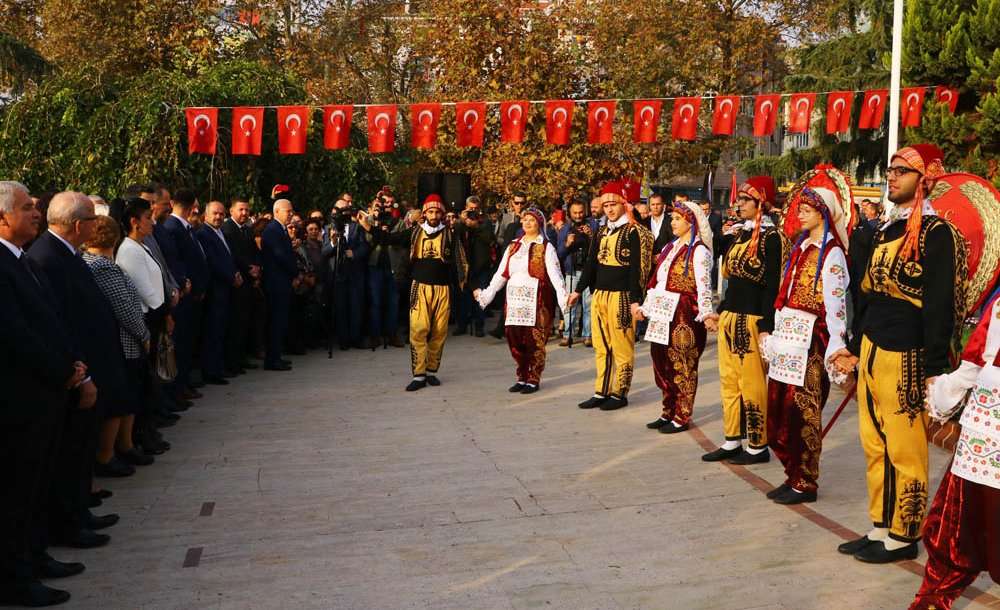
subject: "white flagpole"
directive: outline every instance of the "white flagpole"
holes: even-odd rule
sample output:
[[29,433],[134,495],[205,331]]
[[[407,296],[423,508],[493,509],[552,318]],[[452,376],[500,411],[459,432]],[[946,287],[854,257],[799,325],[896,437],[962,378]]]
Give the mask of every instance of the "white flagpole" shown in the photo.
[[894,0],[891,75],[889,109],[888,156],[887,160],[891,160],[891,156],[897,149],[899,145],[900,96],[903,17],[904,4],[903,0]]

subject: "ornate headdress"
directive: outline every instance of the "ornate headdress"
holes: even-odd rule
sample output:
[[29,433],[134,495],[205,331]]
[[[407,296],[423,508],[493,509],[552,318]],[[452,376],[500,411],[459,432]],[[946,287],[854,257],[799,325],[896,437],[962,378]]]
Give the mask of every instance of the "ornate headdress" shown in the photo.
[[757,202],[757,208],[754,227],[748,249],[752,256],[756,259],[763,214],[775,203],[776,189],[773,179],[768,176],[755,176],[747,179],[740,187],[739,194],[749,196]]
[[920,230],[922,222],[922,209],[925,196],[932,191],[936,179],[945,174],[943,159],[944,154],[940,148],[932,144],[917,144],[899,149],[891,158],[901,158],[921,174],[916,190],[913,208],[906,224],[904,240],[899,253],[904,261],[916,257],[919,253],[918,243]]
[[685,259],[685,274],[687,273],[689,263],[693,253],[693,245],[697,236],[711,253],[712,249],[713,237],[711,228],[707,218],[699,205],[693,202],[687,201],[674,203],[673,211],[682,215],[691,226],[691,230],[688,245],[689,247]]
[[426,212],[431,209],[436,209],[440,210],[444,213],[444,208],[442,198],[437,194],[429,194],[425,199],[422,208],[423,212]]
[[[849,236],[853,226],[853,196],[847,176],[830,165],[820,165],[802,176],[790,192],[786,214],[786,231],[791,227],[798,229],[797,211],[801,205],[806,205],[816,210],[823,217],[824,229],[813,287],[817,285],[826,253],[826,247],[831,238],[846,252]],[[802,233],[796,243],[796,247],[806,238],[808,234]],[[791,263],[791,258],[786,266],[786,272]]]

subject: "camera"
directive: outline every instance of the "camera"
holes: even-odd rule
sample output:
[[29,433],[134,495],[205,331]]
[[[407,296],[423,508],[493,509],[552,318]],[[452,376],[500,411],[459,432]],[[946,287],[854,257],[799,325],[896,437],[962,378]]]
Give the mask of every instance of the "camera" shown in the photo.
[[465,213],[467,219],[474,220],[478,220],[480,217],[480,211],[475,209],[471,210],[467,210]]

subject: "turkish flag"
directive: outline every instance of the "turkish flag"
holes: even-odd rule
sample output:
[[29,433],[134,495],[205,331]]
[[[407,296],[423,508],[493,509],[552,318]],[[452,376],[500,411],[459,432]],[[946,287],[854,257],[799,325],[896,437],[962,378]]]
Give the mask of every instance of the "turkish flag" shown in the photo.
[[393,105],[382,105],[368,106],[366,109],[368,129],[368,142],[369,152],[376,153],[392,152],[394,148],[397,106]]
[[440,103],[419,103],[410,105],[411,113],[411,146],[416,149],[433,149],[436,144],[441,108]]
[[575,103],[569,100],[545,101],[546,109],[546,140],[549,145],[568,145],[570,140],[572,121]]
[[854,91],[838,91],[827,94],[826,129],[826,134],[844,133],[848,132],[850,127],[850,121],[853,104],[854,95]]
[[959,95],[958,89],[944,86],[939,86],[935,88],[935,100],[940,103],[947,103],[950,111],[953,115],[956,111]]
[[348,148],[350,142],[350,135],[353,112],[353,105],[332,105],[324,107],[324,148],[335,150]]
[[284,154],[304,154],[306,150],[307,132],[310,119],[311,109],[306,106],[280,106],[277,108],[279,153]]
[[672,118],[671,133],[673,139],[690,141],[695,140],[697,136],[698,118],[700,111],[701,97],[682,97],[676,99],[674,103]]
[[231,152],[235,155],[261,155],[264,107],[235,107],[232,114],[232,139]]
[[658,100],[635,100],[633,103],[633,141],[637,143],[655,143],[657,140],[657,131],[661,116],[662,102]]
[[789,110],[788,131],[791,133],[808,133],[811,121],[811,117],[816,97],[816,93],[799,93],[791,95],[789,103]]
[[860,112],[858,125],[859,129],[877,129],[881,127],[888,94],[888,89],[881,89],[879,90],[870,90],[865,92],[862,105]]
[[737,118],[739,111],[741,100],[739,96],[716,96],[714,102],[714,109],[712,123],[712,131],[713,135],[726,135],[730,136],[734,134]]
[[218,108],[194,107],[185,109],[188,133],[188,144],[189,154],[199,153],[212,155],[216,154],[217,138],[217,126]]
[[589,102],[587,119],[588,123],[588,142],[591,144],[609,144],[613,142],[613,125],[617,103],[614,101],[601,101],[599,102]]
[[622,196],[630,203],[634,203],[640,201],[641,191],[642,176],[624,176],[619,180]]
[[524,141],[525,128],[528,118],[529,102],[525,100],[519,100],[517,101],[510,101],[501,103],[501,141],[511,143],[520,143]]
[[456,142],[459,147],[483,147],[486,112],[487,107],[485,102],[458,102],[456,106]]
[[922,110],[926,89],[923,87],[913,87],[911,88],[904,88],[901,92],[901,104],[900,111],[902,127],[919,127],[921,120]]
[[755,97],[753,123],[753,136],[758,137],[767,136],[773,133],[776,126],[776,122],[778,106],[780,102],[780,94],[763,94]]

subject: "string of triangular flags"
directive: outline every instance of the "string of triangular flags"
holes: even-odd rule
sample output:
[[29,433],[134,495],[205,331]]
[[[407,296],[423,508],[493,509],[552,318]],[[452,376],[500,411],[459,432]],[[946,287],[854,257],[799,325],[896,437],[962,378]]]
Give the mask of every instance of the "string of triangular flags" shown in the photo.
[[[808,133],[817,97],[826,94],[826,134],[846,133],[850,127],[856,94],[863,93],[857,119],[858,129],[872,130],[881,128],[889,96],[888,88],[861,91],[835,91],[820,93],[770,93],[753,96],[727,95],[640,99],[471,102],[322,106],[324,147],[330,151],[350,147],[350,133],[355,108],[365,108],[369,152],[385,153],[394,151],[398,112],[402,106],[410,109],[411,147],[418,149],[434,149],[443,106],[455,105],[455,138],[458,147],[483,147],[486,126],[487,107],[499,105],[500,142],[520,143],[524,141],[530,105],[543,103],[545,111],[545,140],[548,145],[566,145],[570,144],[573,115],[578,105],[587,105],[587,143],[608,144],[613,141],[613,126],[619,102],[631,102],[633,109],[633,140],[637,143],[656,143],[664,102],[673,100],[670,137],[679,141],[693,141],[698,137],[698,121],[704,100],[713,100],[711,135],[734,136],[743,98],[752,99],[753,137],[769,137],[776,128],[782,98],[787,97],[787,132]],[[315,106],[185,107],[189,153],[215,155],[217,150],[219,109],[231,109],[231,153],[235,155],[261,155],[265,108],[275,108],[279,153],[291,155],[306,153],[308,131]],[[902,127],[919,127],[928,86],[904,88],[900,93]],[[953,115],[958,102],[958,89],[939,86],[934,88],[934,101],[947,105]]]

